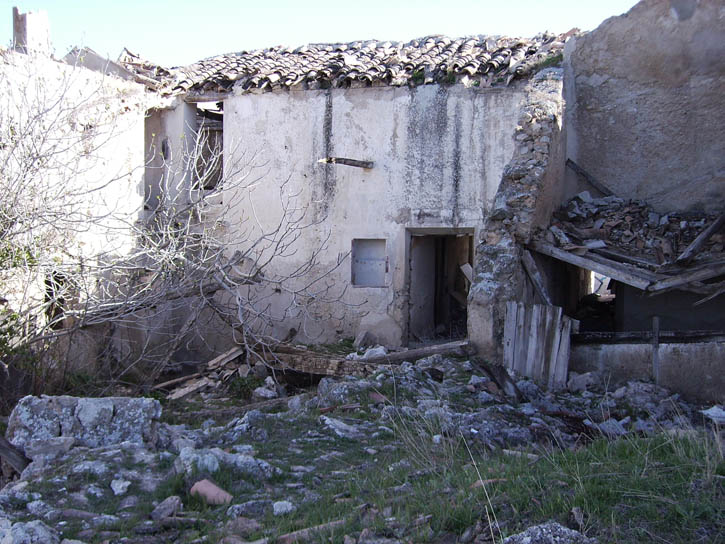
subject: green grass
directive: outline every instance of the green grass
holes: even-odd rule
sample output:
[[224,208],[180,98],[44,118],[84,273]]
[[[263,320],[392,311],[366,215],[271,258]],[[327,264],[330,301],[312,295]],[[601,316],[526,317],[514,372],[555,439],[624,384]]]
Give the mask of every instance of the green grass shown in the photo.
[[[649,541],[672,542],[725,542],[725,518],[722,507],[725,496],[725,465],[721,448],[709,430],[690,430],[678,435],[663,432],[651,437],[634,436],[612,441],[598,439],[575,451],[553,447],[547,451],[537,451],[538,460],[509,456],[500,451],[491,452],[467,443],[460,437],[449,437],[439,444],[432,444],[431,435],[440,433],[435,422],[400,419],[394,423],[398,448],[390,452],[381,450],[366,470],[358,470],[362,456],[352,443],[348,448],[338,441],[334,447],[344,455],[329,462],[321,473],[347,467],[350,476],[340,481],[329,477],[315,489],[324,499],[301,508],[291,517],[276,521],[276,534],[344,518],[348,521],[329,541],[330,535],[320,535],[318,542],[342,542],[342,536],[371,525],[398,538],[411,539],[416,542],[436,541],[444,533],[462,534],[467,528],[481,521],[484,528],[498,524],[501,530],[494,533],[496,540],[552,519],[580,530],[602,542],[635,543]],[[413,536],[403,528],[412,528],[415,519],[431,514],[430,532]],[[583,526],[572,526],[571,512],[576,507],[583,513]],[[391,472],[390,467],[402,459],[409,461],[410,467],[400,466]],[[384,518],[395,518],[400,531],[396,533]],[[363,515],[360,507],[366,504],[377,516]],[[486,482],[483,487],[471,487],[479,478]],[[341,495],[349,497],[342,502],[333,498]],[[395,489],[405,484],[407,492]]]
[[[723,541],[725,526],[722,505],[725,498],[725,463],[714,441],[703,432],[693,436],[675,437],[664,434],[652,437],[632,437],[612,442],[600,439],[577,451],[551,450],[533,464],[530,460],[481,451],[468,451],[466,444],[454,441],[436,450],[409,452],[415,468],[424,467],[429,472],[425,479],[412,482],[413,492],[401,503],[393,506],[393,515],[406,524],[421,515],[432,514],[431,527],[435,533],[450,532],[459,534],[479,519],[496,518],[505,535],[518,532],[531,525],[553,519],[566,525],[572,508],[579,507],[584,513],[584,532],[605,542],[638,542],[661,539],[668,542]],[[381,508],[390,503],[386,490],[402,483],[411,474],[382,472],[361,475],[352,486],[350,493]],[[487,486],[472,489],[479,473]],[[426,455],[430,455],[428,462],[420,462]]]
[[228,381],[226,385],[227,392],[231,397],[239,399],[250,400],[252,396],[254,389],[264,384],[264,379],[254,375],[249,375],[245,377],[236,376]]
[[532,72],[538,71],[548,67],[560,67],[563,61],[563,54],[559,53],[548,57],[539,63],[534,66]]

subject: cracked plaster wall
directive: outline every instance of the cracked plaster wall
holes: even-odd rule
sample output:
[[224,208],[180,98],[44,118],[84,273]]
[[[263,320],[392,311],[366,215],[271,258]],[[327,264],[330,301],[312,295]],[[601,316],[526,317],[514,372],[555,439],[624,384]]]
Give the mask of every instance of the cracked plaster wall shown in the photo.
[[[298,194],[297,203],[309,207],[309,217],[320,223],[301,233],[296,254],[275,264],[275,271],[282,273],[299,265],[330,234],[320,257],[318,271],[333,268],[341,258],[347,260],[327,278],[338,289],[346,288],[341,297],[313,319],[305,319],[304,312],[286,315],[277,332],[281,337],[293,326],[313,341],[328,341],[340,335],[353,336],[361,329],[371,330],[381,341],[393,346],[406,343],[408,314],[408,229],[478,229],[492,205],[504,169],[518,144],[511,139],[520,106],[528,94],[519,86],[495,89],[466,88],[462,85],[424,85],[417,87],[389,87],[279,92],[235,96],[225,101],[224,116],[225,156],[235,165],[244,160],[258,182],[250,188],[243,204],[229,211],[236,217],[254,217],[247,225],[251,230],[273,224],[281,214],[279,190],[285,181],[284,194]],[[349,254],[353,238],[385,238],[389,267],[384,288],[351,287]],[[318,160],[329,155],[375,162],[372,169],[320,164]],[[273,310],[281,314],[290,302],[284,293],[270,295]],[[232,244],[245,244],[235,232],[228,232]]]

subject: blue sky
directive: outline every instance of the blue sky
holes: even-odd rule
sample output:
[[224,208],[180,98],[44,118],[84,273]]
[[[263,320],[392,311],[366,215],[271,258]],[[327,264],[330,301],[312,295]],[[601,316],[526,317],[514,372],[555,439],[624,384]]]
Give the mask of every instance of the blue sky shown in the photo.
[[635,0],[517,0],[509,2],[498,0],[420,0],[414,1],[374,0],[343,3],[338,0],[273,0],[248,2],[244,0],[207,0],[203,2],[187,0],[0,0],[0,44],[8,45],[12,38],[12,6],[17,5],[21,11],[46,10],[50,19],[51,37],[57,56],[62,56],[74,45],[85,45],[115,60],[123,47],[165,66],[186,64],[215,54],[280,45],[296,46],[313,42],[333,42],[373,39],[403,41],[432,34],[445,34],[455,37],[476,34],[531,36],[542,31],[564,32],[574,27],[589,31],[608,17],[624,13],[635,4]]

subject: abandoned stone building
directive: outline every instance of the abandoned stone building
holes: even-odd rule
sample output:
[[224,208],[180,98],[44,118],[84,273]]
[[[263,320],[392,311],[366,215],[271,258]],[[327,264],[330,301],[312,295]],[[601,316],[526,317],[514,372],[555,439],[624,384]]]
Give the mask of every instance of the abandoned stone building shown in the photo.
[[[321,285],[315,311],[309,312],[294,290],[270,288],[260,300],[274,325],[268,333],[301,342],[326,342],[367,332],[388,347],[412,346],[442,339],[468,338],[481,356],[557,385],[568,370],[611,372],[613,381],[646,376],[695,397],[722,400],[724,332],[722,203],[725,196],[722,94],[725,89],[725,13],[717,0],[666,2],[643,0],[626,14],[609,19],[593,32],[520,39],[482,36],[460,39],[433,36],[405,43],[374,41],[246,51],[204,59],[190,66],[165,69],[125,51],[114,68],[116,76],[133,79],[162,101],[145,114],[143,201],[147,217],[168,190],[206,190],[228,183],[208,207],[206,220],[215,224],[230,253],[244,250],[248,241],[272,236],[283,223],[294,232],[272,272],[304,284],[314,276]],[[188,150],[201,133],[210,153],[220,160],[201,184]],[[232,340],[209,330],[204,348],[222,352]],[[251,262],[264,261],[267,246]]]

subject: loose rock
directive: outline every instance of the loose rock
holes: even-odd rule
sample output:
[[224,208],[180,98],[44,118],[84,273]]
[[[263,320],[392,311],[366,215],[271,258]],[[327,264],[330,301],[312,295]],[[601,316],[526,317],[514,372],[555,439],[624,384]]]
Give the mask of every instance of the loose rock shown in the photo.
[[182,510],[183,506],[182,499],[178,496],[170,496],[165,499],[152,511],[150,516],[155,522],[165,518],[172,517]]

